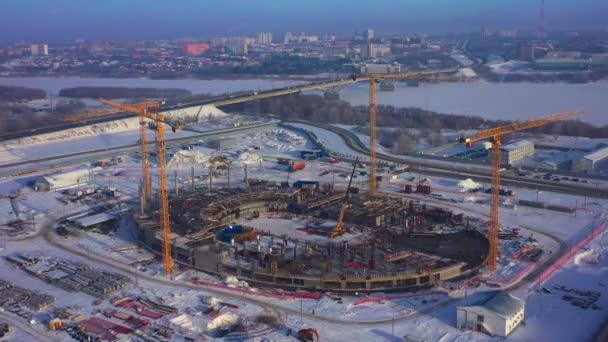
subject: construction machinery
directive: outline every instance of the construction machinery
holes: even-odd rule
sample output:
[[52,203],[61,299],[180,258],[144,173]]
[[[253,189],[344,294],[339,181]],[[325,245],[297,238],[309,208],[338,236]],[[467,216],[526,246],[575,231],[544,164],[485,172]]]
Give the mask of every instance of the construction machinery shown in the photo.
[[[145,184],[149,178],[149,167],[147,145],[145,127],[146,124],[145,119],[151,119],[154,123],[157,152],[157,159],[159,172],[158,177],[159,205],[160,226],[161,230],[163,259],[164,264],[165,274],[168,278],[172,273],[174,265],[171,250],[169,209],[168,192],[168,181],[166,159],[166,153],[164,133],[164,124],[169,124],[174,132],[184,127],[182,123],[171,124],[166,116],[162,115],[158,111],[163,104],[162,102],[146,102],[134,104],[126,104],[104,99],[99,99],[100,102],[115,109],[108,111],[93,112],[88,114],[66,117],[65,121],[75,121],[113,114],[119,112],[128,112],[138,115],[140,119],[140,130],[141,134],[140,141],[142,148],[142,169]],[[149,182],[149,190],[147,183],[144,187],[144,192],[146,196],[152,193],[151,182]]]
[[297,332],[297,336],[299,341],[308,342],[319,342],[320,338],[319,334],[317,330],[312,328],[308,328],[306,329],[302,329]]
[[358,164],[358,157],[353,163],[353,168],[350,177],[346,192],[344,196],[344,200],[342,205],[337,223],[334,229],[330,232],[329,237],[334,238],[342,234],[343,232],[343,228],[342,226],[345,213],[347,209],[351,207],[351,206],[348,202],[352,181],[354,177],[354,174]]
[[402,80],[410,80],[430,82],[451,81],[459,80],[461,78],[440,76],[441,74],[457,72],[456,68],[442,69],[404,73],[371,74],[361,75],[360,77],[369,79],[369,89],[370,125],[370,185],[369,192],[371,196],[376,195],[377,189],[377,161],[376,152],[377,148],[376,143],[377,139],[376,124],[377,113],[376,104],[376,97],[377,83],[381,81]]
[[530,120],[520,122],[516,122],[511,124],[479,131],[471,137],[467,138],[461,138],[461,142],[471,147],[477,142],[483,140],[490,140],[491,144],[491,162],[492,166],[491,189],[491,202],[489,236],[489,251],[487,259],[487,265],[491,271],[495,271],[497,267],[498,251],[499,217],[500,195],[501,150],[501,137],[504,135],[532,128],[543,126],[550,123],[569,119],[583,114],[585,112],[579,111],[561,113]]

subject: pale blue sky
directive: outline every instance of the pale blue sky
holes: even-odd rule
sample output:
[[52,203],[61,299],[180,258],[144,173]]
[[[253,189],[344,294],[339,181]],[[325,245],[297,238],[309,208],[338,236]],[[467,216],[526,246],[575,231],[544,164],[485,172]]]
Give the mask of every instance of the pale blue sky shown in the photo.
[[[171,38],[188,36],[203,37],[217,35],[230,35],[251,34],[262,31],[270,31],[281,33],[286,31],[320,33],[351,33],[371,26],[381,33],[430,33],[476,31],[485,25],[502,28],[536,29],[540,0],[298,0],[75,0],[2,0],[0,6],[0,41],[26,40],[62,41],[76,38],[103,39]],[[608,28],[608,0],[546,0],[546,20],[548,29],[589,28]]]

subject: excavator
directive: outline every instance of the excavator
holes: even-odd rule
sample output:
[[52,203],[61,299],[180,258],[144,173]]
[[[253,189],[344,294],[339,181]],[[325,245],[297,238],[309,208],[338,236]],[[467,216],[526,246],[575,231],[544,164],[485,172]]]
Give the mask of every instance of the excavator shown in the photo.
[[348,203],[348,198],[350,191],[352,182],[356,168],[358,164],[358,158],[353,162],[353,167],[349,181],[346,191],[343,204],[342,205],[337,223],[334,229],[329,233],[329,238],[334,238],[341,235],[343,232],[342,224],[346,210],[352,206],[352,205]]

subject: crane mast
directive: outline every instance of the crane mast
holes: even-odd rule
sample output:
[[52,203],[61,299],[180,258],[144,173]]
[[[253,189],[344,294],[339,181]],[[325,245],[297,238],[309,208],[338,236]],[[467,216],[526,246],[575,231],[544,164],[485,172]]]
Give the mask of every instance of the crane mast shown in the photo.
[[497,268],[499,244],[498,236],[500,225],[499,218],[500,194],[501,147],[502,149],[501,137],[504,135],[528,129],[542,126],[551,123],[572,118],[583,114],[585,112],[579,111],[560,113],[521,122],[516,122],[511,124],[479,131],[470,138],[462,138],[461,142],[465,143],[468,147],[472,147],[476,141],[489,139],[491,143],[491,162],[492,168],[491,173],[492,177],[491,182],[491,198],[489,230],[488,236],[489,246],[488,256],[486,260],[488,267],[491,271],[495,271]]
[[[144,187],[143,191],[146,202],[150,202],[152,195],[152,188],[150,175],[147,143],[145,125],[145,119],[156,121],[155,132],[158,166],[159,170],[158,179],[159,205],[159,214],[162,243],[162,248],[164,268],[166,277],[170,277],[172,273],[174,265],[173,259],[171,253],[170,226],[168,192],[168,183],[167,172],[165,139],[164,135],[165,129],[163,124],[168,124],[167,118],[158,112],[162,104],[158,102],[145,102],[134,104],[125,104],[103,99],[98,99],[101,103],[111,106],[114,110],[106,111],[92,112],[87,114],[67,117],[63,120],[70,121],[75,121],[104,116],[124,111],[138,115],[140,128],[140,138],[142,158],[142,167]],[[170,126],[174,132],[184,126],[178,123]]]
[[439,69],[419,72],[389,74],[372,74],[362,75],[362,78],[369,78],[369,94],[370,128],[370,169],[369,192],[373,197],[377,192],[377,119],[377,98],[376,94],[377,82],[380,80],[416,80],[433,82],[444,81],[454,81],[458,79],[454,77],[440,77],[437,75],[444,73],[454,72],[454,69]]

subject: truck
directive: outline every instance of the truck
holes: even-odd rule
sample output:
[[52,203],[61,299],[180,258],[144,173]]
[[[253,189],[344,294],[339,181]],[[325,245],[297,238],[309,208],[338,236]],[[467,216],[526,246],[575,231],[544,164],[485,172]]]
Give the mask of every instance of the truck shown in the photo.
[[288,172],[293,172],[304,169],[305,167],[305,163],[303,162],[299,162],[297,163],[291,163],[288,168]]

